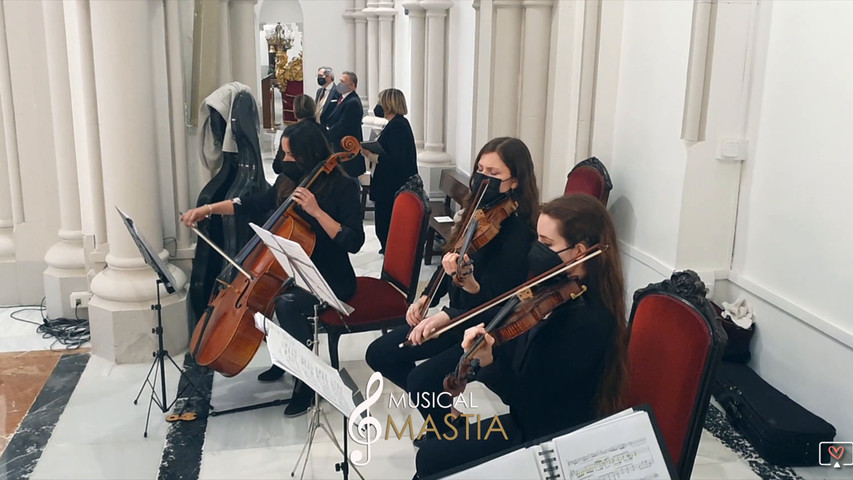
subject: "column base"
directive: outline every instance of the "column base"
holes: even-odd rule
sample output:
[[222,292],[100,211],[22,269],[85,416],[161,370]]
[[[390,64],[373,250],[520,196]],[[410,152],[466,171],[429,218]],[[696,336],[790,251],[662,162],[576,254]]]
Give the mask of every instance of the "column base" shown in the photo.
[[[157,301],[145,302],[118,302],[102,299],[96,296],[91,301],[89,307],[92,353],[117,364],[144,363],[152,361],[152,353],[158,349],[157,336],[151,330],[157,326],[157,312],[150,307]],[[186,349],[189,341],[189,335],[186,318],[186,292],[182,292],[161,298],[162,309],[161,311],[164,330],[164,348],[174,355]]]
[[49,318],[64,318],[73,319],[77,317],[82,318],[88,318],[88,308],[75,308],[70,299],[71,292],[85,292],[89,290],[88,281],[85,269],[64,269],[52,267],[48,267],[43,274],[45,295],[46,313]]

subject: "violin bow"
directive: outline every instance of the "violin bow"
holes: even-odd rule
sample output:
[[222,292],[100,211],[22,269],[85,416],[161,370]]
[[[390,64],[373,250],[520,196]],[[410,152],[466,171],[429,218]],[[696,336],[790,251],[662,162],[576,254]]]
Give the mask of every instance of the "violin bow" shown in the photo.
[[[540,284],[585,262],[603,253],[610,246],[597,244],[588,249],[586,254],[582,257],[568,264],[564,263],[526,282],[518,287],[503,294],[465,313],[458,317],[448,325],[438,330],[433,330],[424,340],[430,340],[435,338],[487,310],[509,299],[530,288]],[[407,339],[407,341],[398,345],[401,348],[409,344]]]

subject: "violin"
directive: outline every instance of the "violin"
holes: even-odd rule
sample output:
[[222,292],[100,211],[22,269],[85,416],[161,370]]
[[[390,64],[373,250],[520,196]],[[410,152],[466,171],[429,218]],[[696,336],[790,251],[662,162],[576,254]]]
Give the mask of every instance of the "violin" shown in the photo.
[[[457,268],[454,278],[457,284],[461,284],[465,276],[472,271],[465,262],[465,256],[482,248],[498,235],[502,222],[518,209],[518,203],[509,197],[490,208],[480,208],[488,183],[484,180],[480,185],[468,210],[465,221],[461,222],[466,226],[463,234],[457,236],[453,246],[450,250],[458,253]],[[432,303],[445,274],[443,268],[437,268],[427,288],[427,299],[419,313],[421,319],[425,318],[426,314]]]
[[[234,259],[227,259],[230,264],[217,279],[218,283],[207,308],[194,330],[190,344],[190,350],[199,365],[206,366],[227,376],[233,376],[243,370],[255,354],[265,334],[254,327],[254,313],[259,312],[270,318],[274,307],[274,300],[289,285],[291,279],[265,245],[256,234]],[[308,223],[292,209],[296,205],[292,193],[264,224],[263,228],[277,235],[298,242],[310,257],[316,242],[316,238]],[[360,152],[360,143],[353,137],[347,136],[340,142],[346,151],[333,154],[326,160],[315,167],[300,183],[299,187],[308,188],[324,173],[328,174],[341,162],[354,158]],[[234,273],[235,268],[240,275]]]
[[[579,279],[573,276],[563,278],[556,282],[545,286],[532,297],[521,300],[522,297],[516,296],[507,302],[486,328],[486,333],[495,339],[495,346],[514,339],[547,320],[552,311],[567,302],[579,298],[587,289],[586,285],[580,284]],[[446,376],[443,384],[446,391],[455,397],[463,392],[468,382],[473,380],[479,368],[479,359],[472,358],[474,354],[485,342],[485,335],[480,335],[463,354],[454,372]]]
[[[585,255],[570,263],[563,263],[531,279],[519,286],[473,309],[466,312],[451,320],[450,324],[426,336],[426,341],[436,338],[442,334],[462,324],[472,318],[496,306],[508,301],[522,301],[534,297],[533,287],[536,287],[601,254],[608,249],[608,245],[595,244],[586,251]],[[398,346],[402,347],[412,345],[411,341],[407,340]]]

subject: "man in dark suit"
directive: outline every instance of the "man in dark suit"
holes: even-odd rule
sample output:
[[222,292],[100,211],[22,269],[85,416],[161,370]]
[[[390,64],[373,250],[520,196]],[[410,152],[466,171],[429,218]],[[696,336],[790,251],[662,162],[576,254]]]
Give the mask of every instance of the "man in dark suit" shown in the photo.
[[337,90],[334,81],[334,74],[332,68],[324,66],[318,69],[317,76],[317,82],[320,87],[317,91],[315,97],[315,118],[318,123],[324,127],[328,127],[328,119],[341,96]]
[[[361,101],[356,91],[357,83],[357,75],[352,72],[344,71],[336,88],[341,97],[333,108],[328,120],[328,137],[333,147],[336,152],[344,151],[340,143],[342,138],[346,136],[354,136],[360,143],[362,139],[362,124],[363,110]],[[354,158],[342,164],[343,168],[351,177],[356,178],[366,171],[364,157],[360,154]]]

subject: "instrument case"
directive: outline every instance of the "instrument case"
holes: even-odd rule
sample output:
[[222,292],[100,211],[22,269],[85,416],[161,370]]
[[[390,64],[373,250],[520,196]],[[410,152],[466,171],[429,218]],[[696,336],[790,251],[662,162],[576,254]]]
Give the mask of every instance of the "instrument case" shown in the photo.
[[831,442],[837,432],[832,425],[809,411],[769,384],[746,365],[722,361],[712,388],[712,393],[725,410],[729,421],[737,430],[746,436],[760,456],[769,462],[781,466],[818,466],[820,442]]

